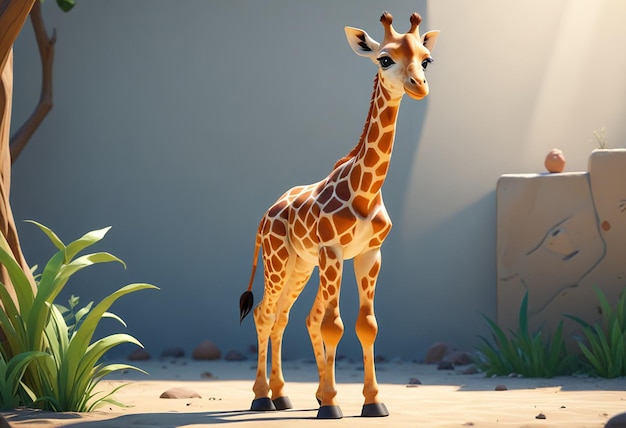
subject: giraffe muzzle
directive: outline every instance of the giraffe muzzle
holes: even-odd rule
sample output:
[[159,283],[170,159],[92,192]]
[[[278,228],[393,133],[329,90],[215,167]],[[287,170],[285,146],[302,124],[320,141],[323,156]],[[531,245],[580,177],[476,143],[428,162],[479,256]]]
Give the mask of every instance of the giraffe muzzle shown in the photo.
[[420,80],[416,78],[411,77],[407,79],[404,85],[404,89],[407,95],[416,100],[420,100],[426,97],[429,92],[429,88],[426,79]]

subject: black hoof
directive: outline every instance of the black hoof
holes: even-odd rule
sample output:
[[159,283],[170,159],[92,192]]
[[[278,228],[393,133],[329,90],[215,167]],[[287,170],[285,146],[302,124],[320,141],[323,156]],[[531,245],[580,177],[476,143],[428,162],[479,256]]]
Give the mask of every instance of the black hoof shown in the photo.
[[362,407],[362,411],[361,416],[364,417],[385,417],[389,415],[389,413],[384,403],[372,403],[370,404],[366,404]]
[[343,418],[342,412],[339,406],[334,406],[321,406],[318,411],[317,418],[320,419],[339,419]]
[[294,407],[293,406],[288,396],[282,396],[272,400],[276,410],[284,410],[291,409]]
[[270,398],[268,397],[261,397],[263,398],[254,399],[252,402],[250,410],[253,411],[275,411],[277,410],[274,404]]

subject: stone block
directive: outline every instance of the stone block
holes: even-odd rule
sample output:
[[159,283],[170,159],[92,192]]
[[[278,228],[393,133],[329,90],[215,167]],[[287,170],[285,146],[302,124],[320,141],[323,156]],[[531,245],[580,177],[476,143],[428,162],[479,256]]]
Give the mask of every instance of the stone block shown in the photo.
[[579,328],[575,323],[564,318],[564,314],[576,315],[592,323],[599,319],[598,302],[593,286],[598,286],[613,304],[626,286],[626,149],[595,150],[590,156],[588,172],[549,174],[518,174],[500,176],[496,188],[497,216],[496,268],[497,272],[497,323],[504,328],[517,328],[519,309],[524,293],[529,292],[529,323],[533,330],[543,327],[552,333],[560,321],[564,321],[566,335],[574,334]]

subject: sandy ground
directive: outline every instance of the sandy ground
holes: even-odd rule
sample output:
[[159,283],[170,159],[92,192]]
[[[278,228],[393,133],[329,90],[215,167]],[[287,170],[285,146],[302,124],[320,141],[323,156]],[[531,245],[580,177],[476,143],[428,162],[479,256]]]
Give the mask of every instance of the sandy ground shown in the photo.
[[[626,379],[603,380],[586,377],[566,377],[550,379],[500,378],[485,378],[483,374],[464,375],[456,371],[438,371],[434,366],[411,363],[388,363],[377,364],[381,395],[391,414],[385,418],[360,418],[362,399],[361,389],[362,367],[352,362],[339,362],[337,370],[338,386],[338,399],[344,415],[340,420],[316,420],[317,403],[314,397],[317,375],[315,366],[309,362],[285,362],[287,391],[295,408],[287,411],[259,413],[248,411],[253,396],[251,390],[255,371],[253,362],[202,362],[185,359],[169,359],[134,363],[149,372],[149,376],[133,372],[122,373],[100,383],[101,389],[108,391],[123,383],[129,384],[115,394],[115,398],[129,406],[124,408],[107,405],[91,413],[49,413],[22,409],[2,413],[13,427],[79,427],[83,428],[120,427],[198,427],[215,424],[226,424],[230,427],[303,427],[307,426],[348,427],[561,427],[603,427],[612,416],[626,411]],[[158,398],[165,391],[179,386],[199,393],[202,398],[172,399]],[[423,384],[406,386],[411,378],[418,378]],[[507,391],[495,391],[496,385],[506,385]]]

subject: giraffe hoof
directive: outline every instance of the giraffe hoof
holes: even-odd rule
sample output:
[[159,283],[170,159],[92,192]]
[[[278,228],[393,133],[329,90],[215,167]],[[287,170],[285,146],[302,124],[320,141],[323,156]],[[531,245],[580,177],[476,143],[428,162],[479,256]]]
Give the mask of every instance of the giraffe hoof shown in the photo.
[[361,417],[385,417],[389,415],[389,413],[384,403],[372,403],[370,404],[365,404],[362,408]]
[[339,419],[343,418],[343,414],[339,406],[333,405],[326,406],[321,406],[318,411],[317,418],[320,419]]
[[277,410],[274,404],[270,398],[268,397],[261,397],[263,398],[254,399],[252,402],[250,410],[253,411],[275,411]]
[[272,400],[276,410],[284,410],[291,409],[294,407],[293,406],[288,396],[282,396]]

